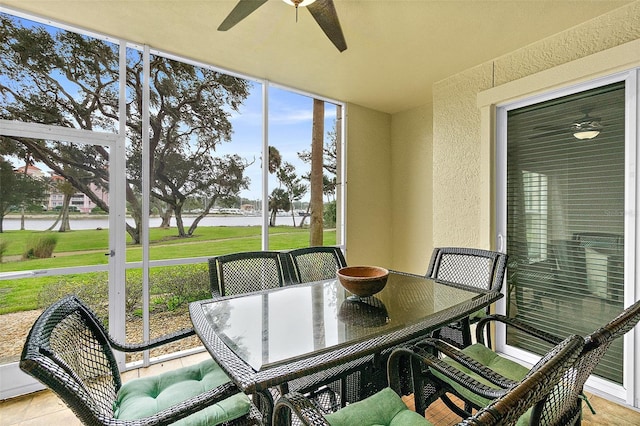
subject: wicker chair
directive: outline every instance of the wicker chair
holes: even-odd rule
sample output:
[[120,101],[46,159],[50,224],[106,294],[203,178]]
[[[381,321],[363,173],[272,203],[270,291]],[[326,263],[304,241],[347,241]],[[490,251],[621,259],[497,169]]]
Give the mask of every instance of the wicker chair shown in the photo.
[[[512,425],[519,421],[532,425],[545,420],[552,413],[555,394],[561,392],[566,379],[571,377],[575,362],[583,346],[583,340],[578,336],[571,336],[559,344],[534,366],[524,379],[507,390],[495,391],[496,399],[475,415],[462,421],[459,425]],[[389,387],[362,401],[350,405],[334,413],[323,416],[310,401],[299,394],[289,394],[280,399],[275,406],[273,424],[277,426],[288,425],[299,420],[306,425],[339,425],[368,424],[391,425],[431,425],[422,415],[408,409],[397,392],[400,385],[399,360],[409,357],[414,365],[438,366],[442,362],[420,348],[394,350],[388,361]],[[477,387],[487,387],[478,382]]]
[[299,283],[318,281],[328,279],[335,278],[337,270],[347,265],[342,251],[339,247],[327,246],[316,246],[291,250],[286,254],[289,258],[289,263],[292,267],[292,276],[293,280]]
[[210,287],[213,297],[241,294],[285,286],[291,282],[288,261],[283,253],[276,251],[253,251],[251,252],[241,252],[213,257],[208,260],[209,269]]
[[[493,391],[477,388],[464,381],[482,378],[494,388],[508,388],[529,372],[528,368],[509,360],[501,357],[482,343],[483,329],[493,322],[502,322],[546,343],[555,344],[561,339],[536,329],[517,320],[500,315],[491,315],[479,321],[476,333],[479,342],[467,348],[460,350],[437,339],[427,339],[418,345],[431,352],[435,350],[447,356],[442,361],[455,373],[455,377],[444,374],[434,369],[423,370],[422,381],[416,385],[416,407],[422,409],[446,392],[455,394],[466,402],[464,411],[457,407],[449,407],[463,417],[468,415],[471,407],[478,408],[483,406],[494,396]],[[637,301],[609,323],[585,337],[584,348],[577,361],[574,374],[571,381],[565,383],[562,394],[556,397],[556,413],[560,416],[558,421],[550,424],[563,425],[580,424],[582,413],[583,386],[612,343],[632,329],[640,319],[640,301]],[[445,396],[444,401],[449,405],[449,400]]]
[[[437,281],[483,289],[483,290],[499,292],[502,286],[507,264],[508,256],[503,253],[478,249],[450,247],[434,249],[426,276]],[[457,322],[448,325],[435,332],[432,337],[437,337],[450,343],[460,348],[464,348],[472,343],[470,325],[489,313],[488,309],[475,313],[469,317]]]
[[20,368],[46,385],[64,401],[83,423],[91,425],[160,425],[171,424],[182,419],[190,425],[221,424],[261,424],[261,415],[246,395],[242,394],[212,359],[207,360],[197,365],[167,372],[154,377],[135,379],[123,384],[113,351],[137,352],[157,347],[194,334],[193,329],[185,330],[151,341],[147,344],[121,344],[114,341],[108,334],[93,312],[74,296],[67,296],[46,309],[35,322],[26,340],[20,362]]

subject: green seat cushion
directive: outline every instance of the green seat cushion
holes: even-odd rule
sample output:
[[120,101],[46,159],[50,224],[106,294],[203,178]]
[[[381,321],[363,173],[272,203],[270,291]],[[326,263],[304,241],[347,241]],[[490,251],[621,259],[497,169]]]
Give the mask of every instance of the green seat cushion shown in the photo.
[[356,402],[325,416],[329,424],[333,426],[351,426],[355,425],[364,426],[432,426],[424,417],[413,411],[409,410],[400,397],[390,388],[385,388],[379,392],[361,401]]
[[[509,379],[516,381],[521,381],[528,374],[529,369],[520,364],[500,356],[490,349],[481,344],[473,344],[461,350],[466,355],[499,374]],[[454,382],[435,370],[432,370],[433,374],[442,380],[450,384],[460,396],[480,407],[487,406],[491,401],[470,391],[470,390]],[[478,381],[486,385],[495,388],[499,387],[453,360],[445,357],[443,361],[468,375]],[[529,412],[519,419],[517,425],[528,424]]]
[[483,318],[487,315],[486,310],[482,309],[484,310],[479,310],[469,315],[469,319],[471,323],[476,322]]
[[[167,372],[156,376],[134,379],[124,384],[118,393],[114,406],[114,418],[128,420],[144,418],[155,414],[176,404],[203,393],[229,381],[228,377],[213,360],[209,359],[198,364]],[[174,424],[179,425],[213,425],[237,418],[248,413],[250,409],[250,402],[247,396],[241,392],[191,415]]]

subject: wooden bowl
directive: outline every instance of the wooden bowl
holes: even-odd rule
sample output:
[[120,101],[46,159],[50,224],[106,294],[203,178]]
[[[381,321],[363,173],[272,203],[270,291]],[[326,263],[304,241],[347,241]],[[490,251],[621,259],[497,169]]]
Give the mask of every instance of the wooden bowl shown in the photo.
[[389,273],[388,269],[374,266],[348,266],[337,270],[337,276],[342,286],[348,291],[359,297],[369,297],[379,292],[385,287]]

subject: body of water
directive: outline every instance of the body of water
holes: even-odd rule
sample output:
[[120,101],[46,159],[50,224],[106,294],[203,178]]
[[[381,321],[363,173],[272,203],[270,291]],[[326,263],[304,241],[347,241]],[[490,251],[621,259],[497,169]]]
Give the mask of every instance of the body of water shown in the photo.
[[[197,226],[258,226],[262,225],[262,217],[258,216],[246,216],[238,215],[222,216],[217,215],[204,217]],[[91,216],[77,217],[70,217],[70,224],[71,230],[81,230],[102,228],[106,230],[109,226],[108,218]],[[25,230],[47,230],[54,222],[56,217],[30,217],[25,219]],[[12,216],[4,217],[3,228],[6,231],[20,229],[20,217]],[[276,225],[283,226],[292,226],[292,220],[290,216],[279,216],[276,221]],[[161,223],[161,219],[153,216],[150,220],[150,227],[158,227]],[[189,227],[195,218],[191,216],[187,217],[183,217],[184,226]],[[171,226],[175,228],[175,218],[171,218]],[[300,223],[301,217],[296,217],[296,225]],[[133,224],[132,220],[128,217],[127,222]],[[59,224],[53,229],[56,230],[59,228]]]

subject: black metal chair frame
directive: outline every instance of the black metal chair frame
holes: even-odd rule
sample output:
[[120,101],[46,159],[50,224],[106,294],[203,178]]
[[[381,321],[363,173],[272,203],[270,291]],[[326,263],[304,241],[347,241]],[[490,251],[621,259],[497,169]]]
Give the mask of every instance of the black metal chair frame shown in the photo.
[[[443,247],[434,249],[426,276],[438,281],[479,288],[489,291],[500,292],[503,283],[507,265],[508,256],[504,253],[480,249],[456,247]],[[458,322],[450,324],[433,333],[433,337],[438,337],[460,348],[466,347],[471,344],[471,335],[470,324],[477,321],[466,318]],[[467,269],[472,260],[486,262],[486,270],[481,271]],[[455,268],[451,267],[449,262],[454,263]],[[489,307],[485,312],[489,314]],[[487,335],[487,340],[491,336]]]
[[[556,425],[580,424],[582,415],[583,386],[612,343],[635,327],[640,319],[640,301],[637,301],[610,322],[584,338],[584,347],[576,363],[573,379],[565,384],[562,395],[558,395],[556,404],[565,411]],[[503,389],[513,386],[514,382],[477,363],[454,347],[436,339],[427,339],[419,344],[431,352],[435,351],[453,359]],[[548,344],[558,344],[560,338],[532,327],[516,319],[498,315],[491,315],[480,320],[477,325],[476,336],[479,342],[483,344],[483,329],[493,322],[502,322]],[[426,369],[417,388],[423,391],[417,391],[416,407],[422,409],[446,392],[462,397],[447,383],[437,378]],[[490,399],[494,394],[464,383],[470,377],[454,368],[453,369],[461,378],[459,382],[477,394]],[[445,396],[442,400],[462,417],[469,415],[469,408],[480,408],[466,400],[465,411],[456,406]]]
[[[273,288],[281,287],[285,285],[291,284],[290,269],[288,259],[285,253],[277,251],[248,251],[216,256],[208,259],[210,289],[214,298],[223,296],[247,293]],[[238,281],[231,281],[232,276],[230,267],[239,273],[256,273],[255,277]]]
[[[150,417],[128,421],[114,418],[113,405],[122,382],[113,350],[125,352],[139,352],[160,346],[196,334],[192,329],[185,329],[150,341],[146,344],[121,344],[112,339],[94,313],[75,296],[67,296],[47,308],[36,321],[29,333],[21,355],[20,368],[47,386],[63,400],[83,423],[94,425],[160,425],[171,424],[235,394],[241,392],[231,381],[157,413]],[[261,424],[261,413],[252,405],[249,414],[227,423],[235,425]]]
[[287,254],[291,268],[291,275],[293,280],[298,283],[310,282],[333,278],[337,269],[347,266],[346,260],[342,252],[341,248],[333,246],[317,246],[289,250]]
[[[545,417],[552,410],[556,394],[561,393],[565,381],[569,378],[584,344],[583,339],[575,335],[569,337],[560,343],[535,365],[523,380],[504,390],[492,390],[495,396],[493,401],[474,415],[461,421],[458,425],[513,425],[532,406],[531,424]],[[273,424],[279,426],[293,424],[292,419],[307,425],[329,426],[323,414],[306,398],[298,393],[292,392],[279,399],[274,409]],[[431,367],[447,369],[453,377],[457,377],[450,367],[420,347],[402,348],[394,350],[388,360],[388,381],[391,388],[400,395],[402,367],[408,357],[416,372]],[[474,385],[480,388],[490,388],[476,381]]]

